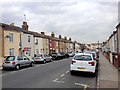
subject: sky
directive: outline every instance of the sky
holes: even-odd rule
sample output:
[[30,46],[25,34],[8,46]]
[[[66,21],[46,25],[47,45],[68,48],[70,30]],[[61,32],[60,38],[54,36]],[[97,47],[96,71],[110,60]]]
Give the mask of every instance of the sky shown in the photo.
[[[76,41],[80,43],[89,43],[102,42],[107,40],[114,30],[116,30],[115,26],[116,27],[118,23],[118,4],[119,0],[0,0],[0,22],[3,23],[9,24],[14,23],[15,25],[16,26],[21,27],[23,21],[27,21],[29,28],[30,31],[41,32],[45,32],[45,34],[50,35],[51,35],[52,32],[54,32],[56,37],[58,37],[58,35],[62,35],[63,39],[66,35],[67,39],[71,38],[73,40],[71,41]],[[24,15],[25,13],[25,17]]]

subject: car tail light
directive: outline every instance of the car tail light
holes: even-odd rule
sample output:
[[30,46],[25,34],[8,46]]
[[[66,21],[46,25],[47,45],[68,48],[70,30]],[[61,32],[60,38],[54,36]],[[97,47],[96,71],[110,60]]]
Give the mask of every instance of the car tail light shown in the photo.
[[13,62],[11,63],[15,65],[15,61],[11,61]]
[[72,64],[77,62],[73,60],[71,62]]
[[94,66],[95,64],[95,62],[89,62],[87,63],[92,65],[90,66]]

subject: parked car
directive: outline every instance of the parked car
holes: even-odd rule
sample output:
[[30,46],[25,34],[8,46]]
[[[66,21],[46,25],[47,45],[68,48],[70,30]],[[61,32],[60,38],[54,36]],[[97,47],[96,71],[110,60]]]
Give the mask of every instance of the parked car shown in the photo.
[[69,54],[67,53],[61,52],[59,53],[63,55],[63,58],[69,58]]
[[7,56],[5,60],[3,62],[3,66],[2,64],[3,69],[6,69],[13,68],[17,70],[18,70],[22,67],[27,66],[34,66],[34,61],[29,59],[28,57],[24,56]]
[[49,61],[53,62],[52,61],[52,57],[47,54],[41,53],[42,54],[35,55],[34,60],[35,64],[37,62],[41,62],[45,63]]
[[79,53],[75,55],[71,61],[70,67],[70,71],[72,75],[74,72],[75,71],[88,72],[92,73],[95,77],[96,71],[96,67],[97,63],[95,59],[94,61],[92,54],[86,53]]
[[75,52],[68,52],[69,57],[73,57],[75,54]]
[[62,59],[65,57],[60,53],[52,53],[51,55],[53,60],[57,60]]
[[92,54],[93,58],[93,59],[97,61],[97,65],[98,67],[98,63],[99,57],[97,56],[97,52],[95,51],[88,51],[83,53],[88,53]]

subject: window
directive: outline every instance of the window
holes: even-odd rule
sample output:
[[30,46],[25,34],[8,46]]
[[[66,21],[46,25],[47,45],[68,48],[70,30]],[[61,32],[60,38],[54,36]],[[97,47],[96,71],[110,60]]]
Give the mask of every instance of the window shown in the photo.
[[24,60],[28,60],[25,56],[24,59]]
[[38,39],[36,39],[36,43],[34,44],[38,45]]
[[12,49],[9,49],[9,52],[10,56],[14,56],[14,48],[10,48]]
[[17,60],[23,60],[23,57],[22,56],[18,56]]
[[30,38],[32,37],[28,36],[28,42],[30,42]]
[[13,42],[13,33],[9,33],[10,36],[9,41],[12,42]]
[[14,61],[15,60],[15,56],[8,56],[6,59],[6,61]]
[[31,56],[31,49],[29,49],[28,52],[28,56]]
[[92,60],[91,56],[87,55],[77,55],[73,58],[76,60],[88,61]]
[[36,54],[39,54],[39,49],[36,49]]

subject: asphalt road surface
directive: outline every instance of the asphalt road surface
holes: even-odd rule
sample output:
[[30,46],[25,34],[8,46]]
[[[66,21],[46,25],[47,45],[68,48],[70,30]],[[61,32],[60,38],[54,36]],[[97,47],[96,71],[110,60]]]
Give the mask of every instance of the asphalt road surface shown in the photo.
[[38,64],[33,67],[26,67],[19,70],[14,70],[2,71],[2,88],[83,88],[85,90],[87,88],[96,88],[96,77],[93,77],[91,76],[87,73],[76,73],[75,75],[71,75],[69,71],[70,66],[70,62],[71,58],[69,58],[67,59],[58,60],[51,62],[49,62],[45,64]]

